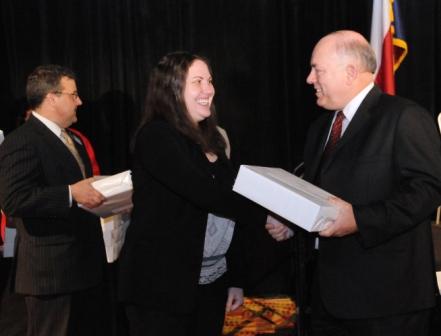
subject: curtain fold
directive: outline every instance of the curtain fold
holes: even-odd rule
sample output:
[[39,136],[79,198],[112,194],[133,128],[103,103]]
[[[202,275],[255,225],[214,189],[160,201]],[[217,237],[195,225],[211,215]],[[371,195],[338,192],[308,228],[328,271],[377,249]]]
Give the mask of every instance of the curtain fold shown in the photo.
[[[301,161],[305,134],[310,123],[321,112],[316,108],[313,90],[304,82],[309,70],[309,59],[313,46],[321,36],[338,29],[356,29],[369,38],[371,7],[371,0],[243,0],[239,1],[209,0],[89,0],[79,1],[35,0],[1,0],[0,5],[0,58],[2,70],[0,101],[2,108],[0,115],[0,127],[8,132],[15,127],[17,117],[25,111],[24,88],[26,77],[35,66],[45,63],[59,63],[73,68],[78,76],[79,92],[84,103],[79,110],[79,123],[74,126],[88,135],[96,149],[97,155],[105,173],[113,173],[130,167],[129,143],[142,111],[149,72],[162,55],[175,50],[187,50],[206,56],[212,62],[216,92],[215,102],[220,122],[229,134],[233,148],[233,157],[241,163],[277,166],[290,170]],[[440,60],[441,30],[441,4],[435,0],[401,0],[400,5],[409,46],[409,54],[396,74],[397,94],[416,100],[435,115],[441,110]]]

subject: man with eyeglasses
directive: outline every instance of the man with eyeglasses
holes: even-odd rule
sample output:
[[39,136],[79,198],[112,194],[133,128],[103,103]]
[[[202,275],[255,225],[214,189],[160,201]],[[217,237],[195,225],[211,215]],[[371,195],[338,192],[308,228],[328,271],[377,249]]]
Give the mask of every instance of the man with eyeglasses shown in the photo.
[[36,68],[28,77],[26,90],[27,98],[32,114],[27,122],[8,135],[0,149],[0,204],[7,216],[21,218],[17,226],[18,234],[15,287],[16,292],[24,295],[28,316],[28,335],[97,335],[105,327],[100,321],[103,295],[103,280],[106,257],[99,219],[80,208],[78,203],[93,209],[103,203],[105,197],[91,186],[92,169],[83,142],[69,131],[68,126],[77,121],[76,110],[82,103],[77,91],[75,74],[70,69],[56,65],[44,65]]

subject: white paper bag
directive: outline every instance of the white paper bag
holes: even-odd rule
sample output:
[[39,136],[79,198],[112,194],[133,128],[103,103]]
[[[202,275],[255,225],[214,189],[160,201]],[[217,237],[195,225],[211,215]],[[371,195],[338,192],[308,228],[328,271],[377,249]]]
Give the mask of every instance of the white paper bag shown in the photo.
[[15,253],[15,249],[16,241],[17,230],[14,228],[5,227],[5,240],[3,246],[3,257],[5,258],[9,258],[14,257]]
[[440,295],[441,293],[441,270],[440,272],[436,272],[437,279],[439,290],[440,288]]
[[126,231],[130,223],[130,213],[127,212],[115,215],[105,218],[101,218],[101,224],[105,246],[107,259],[107,262],[110,263],[114,262],[118,257],[121,249],[124,243]]

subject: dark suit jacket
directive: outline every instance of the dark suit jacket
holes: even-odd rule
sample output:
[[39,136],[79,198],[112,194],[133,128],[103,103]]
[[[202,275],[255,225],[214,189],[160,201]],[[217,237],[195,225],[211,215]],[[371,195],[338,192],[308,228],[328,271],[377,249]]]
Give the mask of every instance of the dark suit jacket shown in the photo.
[[415,103],[398,97],[384,94],[375,86],[363,101],[338,144],[332,156],[320,165],[320,159],[332,118],[331,113],[318,119],[312,126],[308,135],[305,151],[305,178],[310,181],[320,181],[321,187],[353,205],[354,213],[359,232],[342,238],[320,238],[318,269],[322,298],[327,309],[338,318],[367,318],[408,312],[433,306],[437,289],[434,279],[433,253],[431,236],[430,217],[441,202],[441,161],[439,136],[433,120],[427,112]]
[[[70,208],[68,186],[82,179],[81,172],[73,156],[60,139],[35,117],[31,117],[26,123],[7,136],[0,148],[0,204],[8,216],[22,218],[22,223],[17,224],[19,240],[18,244],[15,288],[17,292],[32,295],[45,295],[71,292],[97,285],[102,279],[105,253],[99,219],[76,206],[75,201]],[[74,138],[76,146],[84,162],[87,174],[91,177],[91,168],[85,151],[82,145],[78,143],[78,138]]]
[[[240,197],[231,190],[234,174],[225,157],[220,157],[214,165],[210,164],[199,146],[163,121],[153,121],[143,127],[137,136],[133,169],[132,173],[134,190],[133,199],[134,208],[119,262],[120,271],[119,298],[124,301],[141,304],[151,309],[159,309],[163,311],[189,312],[193,309],[201,266],[208,212],[236,219],[242,205]],[[240,276],[236,270],[240,270],[240,258],[231,258],[232,254],[237,256],[241,243],[236,241],[242,236],[238,233],[241,227],[236,220],[235,231],[227,259],[229,277],[228,281],[229,285],[241,287]]]

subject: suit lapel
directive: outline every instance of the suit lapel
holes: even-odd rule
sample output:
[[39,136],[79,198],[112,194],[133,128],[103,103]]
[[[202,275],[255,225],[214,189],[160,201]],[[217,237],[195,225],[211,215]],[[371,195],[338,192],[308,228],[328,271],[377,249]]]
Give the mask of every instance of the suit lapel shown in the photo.
[[337,143],[335,148],[332,154],[323,164],[323,169],[325,169],[334,159],[338,153],[345,145],[351,141],[351,139],[359,133],[359,131],[365,127],[369,121],[371,117],[371,111],[372,107],[376,104],[382,93],[378,87],[374,86],[362,102],[356,112],[343,135]]
[[[69,171],[72,176],[78,177],[78,179],[82,179],[82,174],[77,162],[69,150],[64,144],[61,139],[57,137],[54,133],[39,120],[35,117],[31,116],[27,122],[34,130],[45,143],[48,149],[49,147],[53,153],[53,158],[56,158],[56,164],[62,166]],[[86,172],[89,174],[90,169],[90,165],[85,162],[89,162],[84,160],[86,168]],[[82,157],[83,159],[83,154],[80,154]]]

